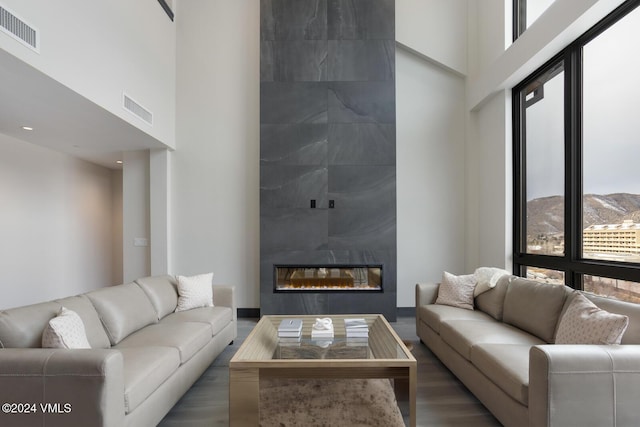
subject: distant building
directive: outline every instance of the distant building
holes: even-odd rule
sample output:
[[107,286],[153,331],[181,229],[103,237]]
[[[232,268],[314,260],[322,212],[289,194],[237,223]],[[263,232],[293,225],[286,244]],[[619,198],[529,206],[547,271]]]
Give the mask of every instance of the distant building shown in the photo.
[[636,256],[640,255],[640,224],[635,223],[631,220],[626,220],[621,224],[593,225],[588,227],[583,230],[583,253],[607,254],[630,255]]

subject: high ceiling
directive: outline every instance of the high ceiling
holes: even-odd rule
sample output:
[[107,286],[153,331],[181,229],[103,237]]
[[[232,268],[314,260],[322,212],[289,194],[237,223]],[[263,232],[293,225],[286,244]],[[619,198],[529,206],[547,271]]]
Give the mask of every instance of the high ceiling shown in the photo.
[[[124,151],[166,147],[163,143],[37,70],[6,52],[0,48],[0,133],[27,142],[50,148],[113,169],[121,167],[115,162],[121,158]],[[32,131],[23,130],[23,126],[33,127]]]

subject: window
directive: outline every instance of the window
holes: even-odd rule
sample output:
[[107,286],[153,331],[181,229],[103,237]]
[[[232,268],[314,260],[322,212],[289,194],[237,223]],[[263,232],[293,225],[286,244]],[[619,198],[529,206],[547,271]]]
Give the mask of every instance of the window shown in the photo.
[[557,283],[564,283],[575,288],[640,303],[640,169],[637,165],[640,154],[640,125],[636,107],[640,92],[635,76],[640,68],[640,60],[633,53],[640,34],[640,0],[628,1],[513,89],[514,139],[514,265],[518,274]]
[[540,17],[544,12],[555,0],[513,0],[513,7],[514,14],[513,19],[513,40],[515,41],[526,29],[530,27],[532,23]]
[[564,72],[562,63],[558,63],[542,74],[523,91],[525,111],[523,118],[525,123],[526,157],[525,169],[526,173],[525,187],[527,204],[526,229],[526,252],[559,256],[564,254],[564,122]]
[[533,267],[526,267],[526,273],[525,277],[535,280],[547,283],[560,285],[564,285],[564,272],[556,270]]

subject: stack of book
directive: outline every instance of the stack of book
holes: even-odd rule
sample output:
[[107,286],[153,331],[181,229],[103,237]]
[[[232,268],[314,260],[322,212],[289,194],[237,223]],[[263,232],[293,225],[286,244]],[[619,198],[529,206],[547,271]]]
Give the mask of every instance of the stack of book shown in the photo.
[[278,336],[281,342],[294,341],[300,341],[302,329],[302,319],[283,319],[280,324],[278,328]]
[[368,326],[364,318],[348,318],[344,320],[345,324],[346,338],[349,339],[355,338],[360,339],[364,339],[368,338]]

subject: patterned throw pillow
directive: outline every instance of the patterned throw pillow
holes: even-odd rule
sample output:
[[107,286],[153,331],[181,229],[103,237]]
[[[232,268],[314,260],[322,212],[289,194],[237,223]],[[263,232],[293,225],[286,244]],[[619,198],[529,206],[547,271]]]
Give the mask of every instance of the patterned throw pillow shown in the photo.
[[213,294],[212,285],[213,273],[208,273],[189,277],[181,276],[177,276],[178,281],[177,285],[179,298],[175,312],[183,311],[203,307],[213,307]]
[[84,349],[91,348],[87,338],[85,328],[81,319],[77,313],[62,306],[57,317],[50,320],[43,333],[42,342],[42,348],[49,348]]
[[476,284],[476,278],[473,274],[467,275],[456,276],[445,271],[443,275],[443,278],[438,290],[438,295],[435,304],[447,305],[472,310],[474,309],[474,291]]
[[618,314],[610,313],[597,307],[595,304],[579,293],[576,293],[559,322],[555,343],[558,344],[620,344],[622,337],[628,326],[629,320],[628,316]]

